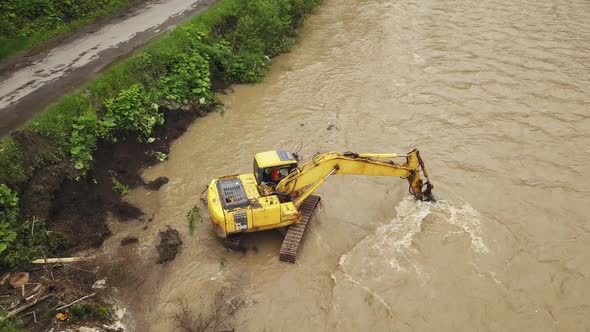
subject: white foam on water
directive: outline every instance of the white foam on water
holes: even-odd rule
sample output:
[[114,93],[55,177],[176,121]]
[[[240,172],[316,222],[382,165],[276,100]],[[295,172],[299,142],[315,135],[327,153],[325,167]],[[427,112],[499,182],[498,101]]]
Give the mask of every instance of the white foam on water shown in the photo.
[[[406,197],[396,208],[397,216],[391,222],[376,229],[375,233],[368,236],[359,242],[351,252],[358,250],[363,247],[367,247],[372,251],[378,253],[380,257],[389,257],[388,264],[397,271],[406,271],[399,263],[398,255],[408,250],[411,245],[415,235],[420,232],[422,222],[431,212],[432,204],[417,201],[412,197]],[[347,261],[348,255],[343,255],[340,259],[339,266],[343,267]]]
[[436,209],[449,214],[444,220],[453,225],[457,226],[466,234],[470,237],[472,249],[473,249],[477,252],[484,253],[490,253],[489,249],[485,244],[481,236],[481,231],[480,216],[478,212],[466,202],[459,208],[446,201],[440,201],[435,203]]
[[[386,302],[384,298],[370,288],[366,286],[365,286],[360,282],[356,280],[350,275],[342,270],[342,274],[344,275],[348,282],[362,289],[369,294],[373,296],[387,311],[390,316],[393,312],[393,311],[390,305]],[[332,281],[333,279],[336,283],[336,278],[334,274],[331,275]]]
[[[388,265],[392,272],[407,272],[408,268],[412,270],[421,281],[425,282],[429,279],[428,275],[416,261],[408,255],[417,252],[411,247],[416,235],[421,232],[423,221],[430,215],[437,215],[436,222],[444,222],[456,226],[457,230],[446,235],[453,233],[466,234],[470,239],[472,251],[480,253],[489,253],[490,251],[482,239],[479,213],[468,204],[464,202],[458,207],[447,201],[441,201],[434,203],[417,201],[412,197],[407,197],[396,206],[397,216],[389,223],[379,227],[374,232],[363,239],[348,253],[340,256],[339,268],[348,281],[372,294],[382,302],[375,292],[363,285],[357,280],[375,279],[374,275],[378,270],[381,274]],[[387,303],[382,303],[387,307]]]

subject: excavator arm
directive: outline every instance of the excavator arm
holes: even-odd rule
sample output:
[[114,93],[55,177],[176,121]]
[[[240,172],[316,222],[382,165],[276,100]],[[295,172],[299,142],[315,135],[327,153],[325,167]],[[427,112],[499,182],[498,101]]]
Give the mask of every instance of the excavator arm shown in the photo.
[[[290,174],[278,183],[275,190],[279,195],[288,195],[297,207],[314,191],[325,182],[328,177],[334,174],[366,175],[371,176],[389,176],[400,177],[408,180],[410,193],[420,200],[425,201],[434,201],[432,190],[433,186],[428,179],[428,174],[418,150],[416,149],[405,155],[391,154],[361,154],[350,152],[340,153],[332,152],[320,154],[291,172]],[[393,159],[405,157],[405,163],[398,163]],[[422,181],[421,174],[422,174],[427,181]]]

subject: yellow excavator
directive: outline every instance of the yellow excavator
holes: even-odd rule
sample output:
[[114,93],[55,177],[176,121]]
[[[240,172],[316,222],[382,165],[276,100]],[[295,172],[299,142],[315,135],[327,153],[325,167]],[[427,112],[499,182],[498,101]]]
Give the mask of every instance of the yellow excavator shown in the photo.
[[[212,223],[215,227],[218,236],[222,238],[226,247],[236,249],[240,247],[240,234],[244,232],[254,232],[278,228],[288,228],[280,252],[280,260],[294,263],[306,227],[321,197],[311,194],[318,188],[332,175],[337,174],[380,176],[392,176],[404,178],[409,182],[409,192],[419,200],[426,201],[434,200],[432,193],[433,186],[428,178],[428,173],[417,149],[405,154],[378,154],[346,152],[342,153],[332,152],[315,155],[312,159],[299,166],[297,154],[284,150],[257,153],[254,159],[253,174],[238,174],[216,178],[211,181],[207,189],[207,204]],[[397,162],[398,157],[406,160]]]

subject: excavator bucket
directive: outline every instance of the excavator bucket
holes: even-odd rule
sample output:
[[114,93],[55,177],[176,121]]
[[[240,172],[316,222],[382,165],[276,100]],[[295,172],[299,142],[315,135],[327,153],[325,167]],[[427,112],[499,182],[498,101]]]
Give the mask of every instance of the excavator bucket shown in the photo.
[[432,193],[432,190],[434,186],[430,181],[427,181],[425,184],[426,188],[423,192],[423,196],[422,201],[432,202],[436,202],[436,199]]

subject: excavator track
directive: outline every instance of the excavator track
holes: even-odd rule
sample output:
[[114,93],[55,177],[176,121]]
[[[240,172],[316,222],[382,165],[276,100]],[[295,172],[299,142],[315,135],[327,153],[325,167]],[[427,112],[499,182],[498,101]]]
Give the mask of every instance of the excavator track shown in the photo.
[[227,238],[223,239],[223,246],[228,249],[232,250],[236,250],[236,251],[240,249],[241,239],[241,234],[237,234]]
[[311,218],[314,211],[321,198],[319,196],[311,195],[307,198],[306,198],[299,208],[302,215],[301,221],[297,224],[289,226],[288,230],[281,247],[279,259],[286,262],[295,263],[298,250],[308,223]]

